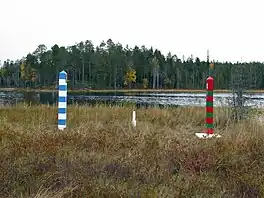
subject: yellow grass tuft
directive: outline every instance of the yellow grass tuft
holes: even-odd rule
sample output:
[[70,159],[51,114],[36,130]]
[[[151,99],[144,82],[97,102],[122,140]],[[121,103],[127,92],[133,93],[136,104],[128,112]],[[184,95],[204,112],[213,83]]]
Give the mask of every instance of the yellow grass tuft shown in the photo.
[[137,110],[137,128],[131,127],[132,108],[106,107],[100,107],[70,106],[68,110],[68,122],[67,129],[63,132],[57,130],[57,108],[50,106],[32,106],[20,105],[13,108],[0,109],[0,197],[24,197],[45,198],[80,197],[208,197],[262,197],[264,193],[264,135],[262,126],[253,119],[234,124],[229,119],[229,112],[225,109],[216,109],[216,132],[224,136],[218,139],[200,140],[193,134],[204,129],[205,112],[203,108],[190,108]]

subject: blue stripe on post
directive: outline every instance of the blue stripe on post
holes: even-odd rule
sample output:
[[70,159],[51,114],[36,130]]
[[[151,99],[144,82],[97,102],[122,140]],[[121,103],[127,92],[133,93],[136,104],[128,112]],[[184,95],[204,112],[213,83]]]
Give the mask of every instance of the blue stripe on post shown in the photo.
[[67,73],[63,71],[59,73],[59,79],[66,79]]
[[58,102],[67,102],[67,97],[59,97],[58,100]]
[[67,89],[67,85],[59,85],[59,91],[66,91]]
[[66,114],[66,108],[58,108],[58,113],[61,114]]
[[58,119],[58,125],[65,125],[66,127],[66,120],[65,119],[61,120],[63,119]]

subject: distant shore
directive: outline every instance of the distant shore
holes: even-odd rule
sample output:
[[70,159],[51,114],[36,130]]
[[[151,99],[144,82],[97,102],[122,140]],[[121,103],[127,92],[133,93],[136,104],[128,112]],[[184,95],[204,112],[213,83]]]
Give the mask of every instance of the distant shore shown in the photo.
[[[203,89],[115,89],[117,90],[113,89],[68,89],[68,92],[90,92],[105,93],[110,92],[129,93],[133,93],[138,92],[145,93],[143,92],[162,93],[203,93],[207,90]],[[0,91],[11,92],[15,91],[30,92],[34,91],[35,92],[56,92],[59,91],[55,89],[51,89],[43,88],[45,89],[35,88],[0,88]],[[231,93],[232,91],[233,90],[223,89],[217,89],[213,91],[216,93]],[[247,90],[247,92],[254,93],[264,93],[264,89],[262,90]]]

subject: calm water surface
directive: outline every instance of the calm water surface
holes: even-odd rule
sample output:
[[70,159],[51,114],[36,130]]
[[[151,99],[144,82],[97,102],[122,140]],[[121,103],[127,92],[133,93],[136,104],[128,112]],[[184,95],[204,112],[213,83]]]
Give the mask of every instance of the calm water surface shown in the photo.
[[[93,92],[86,93],[82,92],[78,93],[68,93],[68,104],[90,104],[107,103],[112,104],[130,102],[136,103],[137,102],[147,103],[151,105],[167,105],[174,106],[172,105],[189,106],[205,106],[205,93],[91,93]],[[24,102],[34,104],[57,104],[57,92],[0,92],[0,105],[13,105],[20,102]],[[246,105],[250,106],[259,107],[264,107],[264,94],[245,94],[246,101]],[[232,98],[232,93],[214,93],[214,106],[228,106]]]

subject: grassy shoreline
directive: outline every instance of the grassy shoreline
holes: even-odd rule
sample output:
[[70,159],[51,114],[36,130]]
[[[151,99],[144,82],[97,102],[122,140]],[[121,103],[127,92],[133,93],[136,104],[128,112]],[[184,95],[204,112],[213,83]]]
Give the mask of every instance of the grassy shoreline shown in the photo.
[[264,193],[264,163],[263,159],[264,147],[264,141],[263,126],[253,120],[247,120],[236,124],[228,119],[229,112],[222,108],[216,108],[215,114],[216,132],[224,136],[218,139],[202,140],[195,137],[194,133],[200,131],[204,128],[204,108],[194,107],[171,109],[159,109],[137,110],[137,128],[132,128],[131,121],[132,108],[104,107],[68,106],[68,128],[63,132],[56,130],[57,108],[45,105],[37,106],[19,105],[15,107],[0,109],[0,117],[1,121],[0,130],[0,197],[34,197],[38,198],[87,197],[208,197],[262,197]]
[[[110,89],[80,89],[72,90],[74,89],[69,89],[68,92],[85,92],[90,93],[88,92],[101,93],[115,92],[120,93],[137,93],[135,92],[142,93],[146,92],[161,93],[203,93],[207,90],[197,89],[116,89],[118,90]],[[0,91],[4,91],[9,92],[18,91],[29,92],[33,91],[38,92],[56,92],[59,90],[53,89],[43,89],[25,88],[0,88]],[[223,89],[217,89],[213,91],[216,93],[231,93],[232,91],[233,90]],[[247,90],[247,92],[252,93],[264,93],[264,89],[262,90]]]

